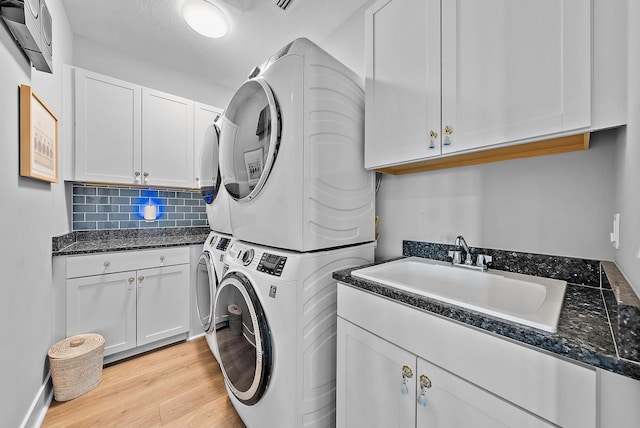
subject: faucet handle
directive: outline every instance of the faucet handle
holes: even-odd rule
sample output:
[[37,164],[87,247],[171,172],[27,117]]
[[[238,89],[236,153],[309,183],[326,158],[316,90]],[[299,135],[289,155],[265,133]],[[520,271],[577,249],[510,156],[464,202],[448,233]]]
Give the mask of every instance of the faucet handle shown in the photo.
[[461,262],[461,251],[449,251],[448,253],[449,257],[452,257],[452,263],[455,264],[460,264]]
[[483,254],[478,254],[476,261],[476,265],[479,266],[484,266],[487,264],[492,262],[492,256]]

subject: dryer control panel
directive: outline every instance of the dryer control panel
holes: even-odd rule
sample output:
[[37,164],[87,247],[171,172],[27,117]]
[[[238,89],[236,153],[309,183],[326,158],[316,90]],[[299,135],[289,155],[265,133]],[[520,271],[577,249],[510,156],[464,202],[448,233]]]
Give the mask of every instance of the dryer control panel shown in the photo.
[[284,267],[287,259],[287,257],[270,254],[265,252],[262,256],[257,268],[258,271],[266,273],[272,275],[277,276],[281,276]]
[[216,248],[217,250],[226,251],[229,245],[230,241],[230,239],[229,238],[221,237],[216,246]]

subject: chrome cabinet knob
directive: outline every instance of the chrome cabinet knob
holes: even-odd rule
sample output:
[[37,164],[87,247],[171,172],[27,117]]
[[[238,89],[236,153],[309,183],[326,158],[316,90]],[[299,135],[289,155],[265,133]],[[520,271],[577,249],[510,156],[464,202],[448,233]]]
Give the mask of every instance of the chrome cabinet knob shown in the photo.
[[444,129],[444,134],[447,135],[452,135],[453,133],[453,126],[449,125],[446,125]]
[[105,269],[109,268],[110,264],[110,262],[109,261],[105,261],[103,264],[103,265]]
[[135,280],[135,278],[133,277],[129,277],[127,281],[128,281],[127,289],[131,290],[133,287],[133,283]]

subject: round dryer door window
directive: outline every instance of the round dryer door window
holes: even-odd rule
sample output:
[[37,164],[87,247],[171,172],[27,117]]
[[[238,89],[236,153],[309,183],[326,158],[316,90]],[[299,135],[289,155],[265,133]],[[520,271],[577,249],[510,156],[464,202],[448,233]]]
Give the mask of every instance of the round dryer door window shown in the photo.
[[226,381],[229,388],[238,400],[248,405],[252,405],[258,402],[266,390],[270,378],[272,362],[272,355],[271,336],[263,310],[255,291],[249,280],[242,274],[237,272],[227,273],[221,282],[217,290],[214,308],[217,320],[226,318],[226,322],[216,324],[215,329],[215,341],[219,357],[219,362]]
[[275,99],[271,90],[265,81],[259,78],[245,82],[236,93],[230,102],[220,122],[220,165],[223,182],[229,194],[236,200],[250,200],[258,194],[266,181],[276,159],[279,143],[279,132],[280,128],[279,115]]
[[201,255],[199,261],[196,274],[196,307],[199,319],[204,332],[208,334],[214,331],[213,305],[217,283],[217,279],[213,263],[212,254],[206,250]]
[[219,167],[219,133],[216,125],[212,125],[207,128],[203,137],[203,142],[201,147],[200,160],[200,175],[201,195],[206,204],[212,204],[218,193],[221,183],[221,179]]

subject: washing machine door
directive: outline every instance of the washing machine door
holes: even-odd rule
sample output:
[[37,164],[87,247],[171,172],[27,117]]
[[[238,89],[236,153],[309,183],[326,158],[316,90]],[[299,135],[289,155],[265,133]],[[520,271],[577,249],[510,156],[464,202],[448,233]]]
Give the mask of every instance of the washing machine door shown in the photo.
[[195,292],[197,314],[204,332],[208,334],[214,331],[214,322],[213,313],[215,293],[218,281],[216,275],[215,268],[213,264],[213,255],[209,250],[204,250],[199,259],[196,274],[196,294]]
[[221,182],[221,178],[219,166],[219,131],[216,125],[212,124],[207,129],[203,137],[203,141],[200,154],[200,174],[201,194],[206,204],[212,204],[218,193]]
[[218,359],[228,387],[238,400],[247,405],[252,405],[258,402],[267,388],[271,373],[272,361],[272,351],[271,336],[264,312],[253,286],[244,274],[237,272],[231,272],[226,275],[219,284],[214,305],[217,319],[226,318],[227,322],[218,324],[215,328],[215,341],[218,354]]
[[264,185],[274,164],[278,151],[280,140],[280,121],[277,103],[269,86],[262,78],[258,77],[244,83],[233,97],[220,121],[220,165],[223,183],[231,197],[238,201],[248,201],[256,197]]

